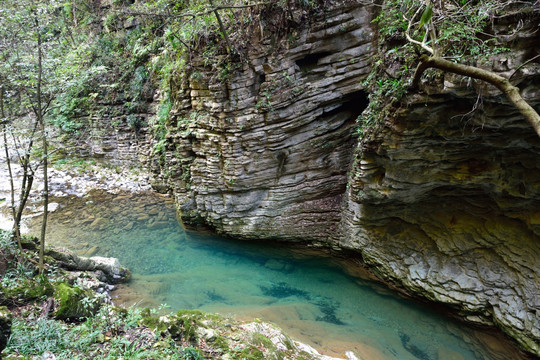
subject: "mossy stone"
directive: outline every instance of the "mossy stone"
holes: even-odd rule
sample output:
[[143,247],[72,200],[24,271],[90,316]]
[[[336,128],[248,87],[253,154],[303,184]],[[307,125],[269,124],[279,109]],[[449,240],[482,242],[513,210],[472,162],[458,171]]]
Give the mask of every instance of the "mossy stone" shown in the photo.
[[92,316],[96,313],[99,308],[99,304],[91,291],[71,286],[66,283],[60,283],[55,286],[55,292],[54,296],[57,303],[57,306],[54,314],[57,319],[68,320],[76,320]]
[[52,295],[53,293],[53,287],[45,275],[39,275],[38,277],[29,279],[24,279],[21,285],[11,288],[3,288],[4,295],[0,298],[3,302],[9,299],[16,303],[25,303],[33,300]]

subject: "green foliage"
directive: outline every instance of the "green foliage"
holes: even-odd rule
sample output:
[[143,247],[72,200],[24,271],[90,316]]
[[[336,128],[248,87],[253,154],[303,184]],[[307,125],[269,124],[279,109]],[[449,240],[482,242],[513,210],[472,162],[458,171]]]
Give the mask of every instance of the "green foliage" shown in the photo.
[[[419,52],[425,51],[407,40],[405,34],[410,25],[411,37],[421,43],[426,35],[428,25],[433,27],[436,34],[434,38],[429,37],[428,45],[435,49],[440,55],[462,63],[474,65],[486,61],[492,56],[508,50],[489,33],[491,22],[494,16],[504,14],[509,3],[498,0],[480,1],[464,1],[458,6],[450,2],[437,2],[425,7],[425,2],[418,0],[390,0],[384,2],[381,13],[374,21],[378,26],[380,37],[377,59],[370,74],[364,82],[364,87],[370,91],[370,105],[358,119],[360,136],[364,137],[381,124],[382,120],[395,114],[413,76],[413,71],[417,64]],[[438,79],[436,70],[427,70],[424,76],[429,76],[434,84]],[[520,4],[524,9],[531,5]]]
[[370,74],[363,83],[363,87],[370,91],[368,108],[359,116],[357,121],[358,125],[358,134],[362,139],[369,134],[381,124],[383,119],[389,117],[400,103],[407,91],[407,86],[405,82],[411,74],[410,67],[403,65],[397,73],[395,78],[391,76],[384,70],[388,63],[412,61],[412,59],[406,59],[400,56],[396,57],[391,53],[384,56],[382,54],[380,59],[376,61]]
[[[426,7],[423,1],[415,0],[400,1],[396,0],[385,1],[381,13],[376,21],[384,41],[400,40],[404,43],[405,34],[409,21],[413,24],[411,36],[418,41],[422,41],[425,35],[424,27],[432,23],[436,33],[436,39],[432,39],[430,45],[439,51],[440,56],[449,57],[461,62],[472,63],[483,60],[494,54],[509,50],[499,43],[494,35],[490,35],[490,26],[494,17],[505,13],[512,4],[499,0],[477,1],[467,1],[458,6],[450,2],[434,3]],[[423,10],[420,18],[413,18],[419,9]],[[520,4],[525,8],[532,5]]]
[[86,159],[72,158],[66,156],[52,162],[54,166],[60,169],[64,169],[75,170],[82,173],[91,169],[97,164],[96,159],[90,159],[84,158]]
[[426,8],[422,14],[418,28],[421,29],[422,27],[430,22],[433,15],[433,6],[430,4],[429,3],[426,7]]
[[12,334],[8,342],[7,348],[3,352],[8,353],[14,351],[23,355],[42,355],[46,350],[56,354],[65,351],[68,347],[70,343],[66,327],[62,323],[52,320],[41,318],[34,320],[25,321],[17,318],[13,320],[12,329]]
[[192,347],[187,347],[183,348],[183,359],[188,360],[204,360],[204,357],[201,355],[200,350],[197,349]]
[[57,1],[43,2],[4,0],[0,9],[0,60],[3,64],[0,68],[0,79],[4,92],[4,104],[8,112],[14,115],[22,115],[32,112],[36,117],[46,113],[46,104],[55,98],[60,81],[52,77],[58,64],[58,57],[64,49],[56,45],[58,38],[57,34],[61,31],[62,24],[54,15],[55,7],[59,5]]
[[172,102],[169,96],[166,96],[161,102],[158,111],[157,116],[152,119],[151,123],[155,139],[157,140],[153,148],[153,154],[157,156],[163,163],[165,154],[166,147],[166,143],[167,125],[170,119],[170,112],[172,108]]
[[188,347],[183,349],[173,342],[166,340],[160,340],[160,336],[150,335],[145,328],[138,325],[141,319],[141,310],[133,308],[125,309],[104,305],[95,316],[88,317],[85,322],[75,325],[69,325],[57,320],[46,319],[32,314],[26,319],[19,318],[14,321],[12,329],[12,335],[3,354],[19,354],[25,356],[40,356],[46,351],[53,353],[58,360],[77,359],[169,359],[173,360],[194,359],[204,359],[198,350]]
[[13,240],[10,232],[0,230],[0,304],[22,303],[34,300],[39,300],[47,296],[52,294],[53,288],[48,278],[44,275],[38,275],[35,266],[27,259],[30,255],[21,253]]

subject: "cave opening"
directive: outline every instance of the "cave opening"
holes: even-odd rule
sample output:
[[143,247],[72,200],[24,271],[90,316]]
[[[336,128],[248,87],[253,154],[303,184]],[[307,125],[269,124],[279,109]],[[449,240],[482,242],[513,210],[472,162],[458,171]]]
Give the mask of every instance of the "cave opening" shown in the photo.
[[256,73],[254,79],[254,81],[250,88],[251,94],[254,96],[258,95],[261,87],[264,82],[266,81],[266,77],[264,73]]
[[329,111],[324,114],[326,116],[333,116],[342,113],[346,112],[350,113],[349,121],[355,121],[360,115],[367,107],[369,103],[368,93],[364,90],[359,90],[352,93],[345,95],[342,99],[342,103],[337,107]]
[[319,52],[321,53],[309,54],[303,58],[296,61],[296,64],[302,72],[308,72],[314,69],[318,66],[319,61],[325,57],[326,57],[332,54],[329,52]]

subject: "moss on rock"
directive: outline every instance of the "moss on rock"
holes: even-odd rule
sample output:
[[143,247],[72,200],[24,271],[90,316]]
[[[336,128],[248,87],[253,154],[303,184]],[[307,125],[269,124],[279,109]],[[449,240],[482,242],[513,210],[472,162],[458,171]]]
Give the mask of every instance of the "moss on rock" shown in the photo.
[[54,314],[56,318],[66,320],[75,320],[85,318],[94,315],[99,308],[99,302],[92,291],[71,286],[68,284],[63,282],[56,285],[54,295],[57,305]]
[[0,297],[0,304],[8,304],[6,303],[19,304],[26,303],[34,300],[53,295],[53,288],[46,276],[39,276],[34,279],[25,279],[15,286],[11,287],[0,287],[2,294]]

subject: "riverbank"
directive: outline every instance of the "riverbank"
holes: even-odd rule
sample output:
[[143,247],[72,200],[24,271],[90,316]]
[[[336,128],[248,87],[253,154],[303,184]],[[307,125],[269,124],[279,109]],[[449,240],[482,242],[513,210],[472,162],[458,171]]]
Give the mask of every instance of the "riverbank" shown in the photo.
[[[47,257],[48,272],[46,276],[48,286],[40,287],[41,278],[32,262],[23,261],[24,265],[0,260],[2,281],[1,316],[3,345],[7,347],[0,355],[8,359],[89,359],[132,356],[151,357],[157,359],[235,359],[239,356],[250,359],[282,358],[331,360],[336,358],[322,355],[308,345],[292,340],[276,326],[258,320],[244,322],[220,315],[212,315],[197,311],[181,311],[175,314],[163,315],[163,309],[141,307],[140,298],[134,306],[121,307],[115,306],[110,294],[117,286],[99,280],[99,271],[80,271],[73,264],[61,263],[49,255],[65,253],[67,258],[85,259],[65,250],[50,250]],[[83,200],[92,193],[115,194],[123,193],[126,198],[150,191],[149,175],[136,167],[114,167],[91,160],[74,159],[55,162],[49,172],[51,199],[59,200],[50,204],[53,222],[56,211],[65,207],[64,201],[80,198],[87,208],[92,207],[94,200]],[[57,285],[63,283],[82,291],[84,296],[69,301],[74,309],[92,308],[92,312],[66,319],[56,316],[61,307]],[[31,195],[23,223],[40,223],[42,176],[38,171],[34,183],[36,187]],[[0,221],[3,228],[10,229],[9,215],[10,191],[7,168],[3,166],[0,170],[0,211],[3,215]],[[2,254],[11,249],[9,259],[36,258],[35,250],[29,241],[25,246],[25,254],[18,254],[14,244],[9,242],[4,232]],[[174,211],[166,216],[158,211],[148,211],[142,203],[139,215],[148,220],[156,214],[162,219],[147,224],[152,228],[170,220],[176,222]],[[10,291],[5,287],[24,266],[24,289],[16,282]],[[102,232],[104,218],[86,217],[83,222]],[[16,189],[20,186],[22,168],[11,159]],[[76,251],[92,257],[97,248],[86,242]],[[69,213],[66,219],[72,229],[77,216]],[[48,233],[48,243],[55,243],[55,233]],[[155,195],[168,202],[173,201],[162,195]],[[358,359],[351,352],[345,358]],[[0,161],[6,163],[3,152]],[[39,293],[28,290],[38,288]]]
[[[242,322],[221,316],[195,311],[181,311],[175,314],[159,315],[159,310],[135,307],[125,308],[117,307],[111,302],[109,291],[115,288],[113,283],[121,282],[129,278],[128,273],[114,260],[80,258],[69,252],[49,249],[45,276],[38,275],[34,263],[28,260],[36,256],[35,239],[24,242],[25,253],[20,253],[6,231],[2,233],[2,250],[0,258],[0,273],[2,277],[0,303],[0,340],[0,345],[7,346],[1,354],[7,359],[91,359],[127,357],[132,358],[175,359],[236,359],[240,357],[252,360],[274,358],[331,360],[336,359],[318,354],[313,348],[291,339],[275,326],[261,321]],[[345,356],[349,359],[358,359],[350,352]]]
[[[51,161],[49,172],[49,194],[51,198],[63,198],[71,196],[82,197],[94,190],[100,190],[113,194],[117,194],[121,192],[136,193],[151,191],[150,181],[151,175],[141,167],[133,165],[119,166],[89,158],[72,158],[68,157]],[[0,169],[0,229],[11,229],[11,224],[10,218],[11,192],[8,167],[3,165]],[[41,215],[43,211],[42,203],[43,173],[38,169],[34,176],[34,185],[29,197],[28,203],[23,219],[32,218]],[[14,178],[14,184],[16,195],[20,192],[23,170],[13,155],[11,159],[11,167]],[[55,212],[60,204],[52,201],[49,205],[49,212]],[[5,151],[0,151],[0,163],[7,165]],[[23,231],[25,228],[25,220],[23,220]],[[3,149],[3,142],[0,141],[0,145]]]
[[[395,321],[377,313],[385,299],[360,301],[357,295],[333,302],[328,300],[327,295],[315,294],[319,287],[327,288],[336,282],[337,276],[324,275],[322,281],[312,289],[305,289],[306,274],[299,283],[289,283],[294,267],[274,254],[256,261],[256,268],[241,273],[275,273],[276,279],[260,279],[259,284],[245,285],[254,288],[255,292],[239,289],[244,280],[234,280],[233,276],[217,277],[215,269],[211,271],[210,283],[195,269],[183,268],[188,262],[203,266],[210,256],[206,254],[200,259],[194,252],[189,261],[184,261],[175,251],[179,246],[182,254],[207,247],[221,251],[214,263],[223,262],[226,269],[243,260],[233,258],[251,246],[247,243],[238,243],[231,239],[225,242],[215,239],[206,239],[196,234],[187,235],[184,241],[176,219],[171,197],[146,192],[148,177],[134,169],[116,169],[112,167],[100,167],[99,163],[71,161],[61,163],[53,173],[56,195],[51,197],[56,205],[49,219],[48,242],[71,249],[81,255],[128,256],[127,265],[137,270],[131,283],[113,294],[127,307],[136,303],[138,309],[145,306],[156,309],[162,303],[172,304],[174,309],[199,309],[209,300],[223,298],[225,304],[205,310],[230,315],[227,321],[248,325],[256,317],[279,324],[297,339],[316,346],[317,350],[331,356],[341,356],[352,348],[361,359],[384,359],[399,358],[377,347],[377,334],[371,341],[366,334],[362,341],[350,339],[349,334],[334,335],[318,327],[322,324],[336,322],[336,330],[349,332],[347,328],[339,329],[339,323],[363,323],[355,317],[367,318],[366,331],[371,333],[376,326],[385,325],[393,332],[390,336],[383,336],[385,347],[407,353],[424,347],[441,359],[466,358],[448,349],[437,349],[423,340],[426,334],[433,335],[434,329],[411,334],[406,330],[420,318],[423,325],[427,324],[427,315],[420,315]],[[494,346],[501,343],[498,338],[486,336],[480,332],[473,331],[465,337],[468,344],[483,347],[481,359],[521,359],[510,346]],[[39,202],[26,220],[39,229]],[[242,300],[249,296],[258,298],[256,306],[242,308]],[[179,284],[189,279],[186,289],[170,292],[173,284]],[[149,255],[145,242],[153,249],[168,256],[164,261],[158,254]],[[317,265],[309,273],[321,272],[321,262],[316,259]],[[343,293],[348,285],[344,282],[334,293]],[[257,248],[247,252],[261,257],[261,249]],[[139,188],[132,186],[138,178],[144,184]],[[279,296],[263,297],[265,291],[273,295],[279,289]],[[81,232],[89,238],[83,241],[77,240]],[[344,305],[353,301],[347,316]],[[377,289],[382,294],[392,297],[388,290]],[[115,186],[125,183],[125,192]],[[291,298],[282,291],[293,291]],[[447,325],[456,333],[461,332],[453,326]],[[180,299],[188,303],[176,304]],[[356,305],[359,301],[364,305],[360,308]],[[234,285],[227,285],[232,278]],[[74,193],[69,193],[73,189],[79,189]],[[217,273],[226,274],[225,269]],[[366,285],[356,283],[354,287]],[[283,244],[283,251],[289,253]],[[269,307],[273,303],[280,306]],[[301,256],[308,257],[304,251]]]

